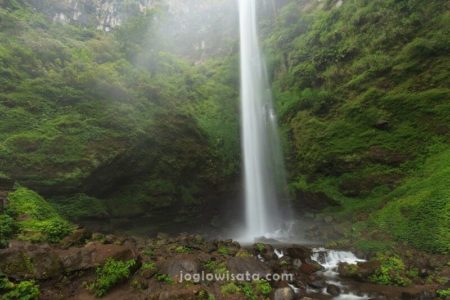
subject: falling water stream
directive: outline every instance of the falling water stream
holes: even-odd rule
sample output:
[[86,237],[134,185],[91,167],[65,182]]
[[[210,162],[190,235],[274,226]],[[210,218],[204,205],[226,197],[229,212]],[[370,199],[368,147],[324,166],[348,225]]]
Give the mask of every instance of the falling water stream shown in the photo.
[[262,56],[258,39],[256,4],[258,0],[239,0],[240,24],[241,82],[241,102],[242,146],[244,166],[246,225],[244,232],[241,236],[242,240],[250,241],[255,238],[265,236],[280,229],[282,221],[282,215],[279,201],[282,200],[285,183],[284,167],[278,132],[276,115],[273,106],[266,68]]

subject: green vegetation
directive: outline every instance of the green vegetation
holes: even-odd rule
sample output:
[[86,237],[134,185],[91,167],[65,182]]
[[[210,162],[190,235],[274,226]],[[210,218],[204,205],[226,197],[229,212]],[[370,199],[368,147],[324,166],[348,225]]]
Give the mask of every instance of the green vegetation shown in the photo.
[[156,277],[157,280],[164,283],[171,285],[175,283],[173,279],[167,274],[157,274]]
[[231,282],[225,284],[221,286],[221,294],[228,295],[241,293],[249,300],[264,299],[272,292],[272,288],[267,281],[262,280],[260,281],[256,281],[239,283]]
[[[156,10],[130,20],[112,33],[101,32],[91,27],[55,24],[44,15],[19,1],[0,2],[0,66],[2,74],[0,86],[0,173],[18,180],[21,184],[46,195],[55,196],[52,200],[64,216],[74,221],[112,216],[125,217],[134,216],[151,208],[170,208],[189,218],[208,197],[209,190],[224,190],[239,168],[239,135],[236,110],[238,94],[237,56],[232,55],[196,65],[161,50],[162,41],[155,40],[150,33],[158,30],[154,21],[163,18],[163,12]],[[107,195],[107,199],[97,199],[97,195]]]
[[224,274],[228,272],[230,270],[228,270],[225,262],[219,262],[212,260],[210,260],[204,264],[205,269],[209,272],[211,272],[217,274]]
[[343,220],[352,220],[355,224],[352,240],[380,241],[376,248],[386,248],[390,245],[380,245],[385,241],[406,242],[417,248],[431,252],[446,253],[450,252],[449,217],[449,200],[450,195],[448,163],[450,139],[450,97],[448,69],[450,65],[448,57],[449,42],[446,30],[449,19],[448,13],[442,9],[445,1],[435,0],[424,2],[419,0],[405,1],[368,1],[348,0],[338,7],[333,0],[305,7],[302,2],[290,1],[281,11],[277,20],[269,25],[276,29],[267,29],[265,44],[272,72],[274,94],[285,138],[285,143],[289,160],[290,186],[293,195],[303,192],[320,192],[339,202],[342,206],[327,210]]
[[151,262],[145,262],[147,263],[143,263],[141,267],[141,270],[156,270],[156,266],[155,263]]
[[178,246],[175,248],[175,252],[178,253],[191,253],[192,251],[193,250],[189,247],[185,246]]
[[4,277],[0,277],[0,298],[6,300],[18,300],[16,299],[25,300],[35,300],[39,299],[40,292],[39,287],[34,281],[22,281],[18,283],[14,283],[10,281]]
[[227,283],[222,286],[221,287],[221,293],[225,295],[234,294],[240,293],[241,291],[241,290],[237,284],[233,282],[229,282],[231,283]]
[[17,226],[18,238],[20,239],[34,241],[44,241],[52,243],[57,243],[63,238],[72,232],[74,227],[59,215],[53,207],[38,194],[26,188],[21,187],[8,195],[9,202],[8,212],[18,220],[14,221],[8,214],[0,215],[2,236],[5,232],[5,238],[11,238]]
[[97,276],[96,280],[92,283],[87,285],[87,288],[94,293],[96,297],[101,297],[107,294],[108,291],[118,284],[124,281],[130,277],[134,268],[135,268],[137,264],[135,260],[123,261],[117,261],[113,259],[108,259],[106,263],[101,267],[97,268]]
[[3,248],[7,246],[9,239],[13,237],[17,230],[17,225],[14,219],[10,216],[6,214],[1,214],[0,217],[0,248]]
[[450,288],[446,289],[437,290],[436,293],[438,296],[438,297],[442,298],[446,299],[444,298],[450,297]]
[[220,246],[217,251],[219,254],[226,255],[230,255],[231,251],[229,247],[224,246]]
[[407,271],[404,263],[399,257],[390,255],[379,255],[376,259],[381,263],[380,267],[369,278],[371,282],[379,284],[388,285],[408,286],[412,283],[411,279],[407,277],[409,276],[415,278],[418,276],[413,272]]

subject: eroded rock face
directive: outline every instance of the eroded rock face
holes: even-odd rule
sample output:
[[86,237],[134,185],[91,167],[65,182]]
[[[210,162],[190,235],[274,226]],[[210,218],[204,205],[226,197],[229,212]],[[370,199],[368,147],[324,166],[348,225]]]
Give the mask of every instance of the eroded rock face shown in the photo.
[[155,0],[135,0],[131,1],[109,0],[47,0],[28,0],[31,5],[46,14],[56,22],[65,23],[74,23],[86,26],[96,25],[99,30],[109,31],[114,28],[121,25],[123,22],[132,17],[143,13],[148,9],[155,7],[161,1]]
[[126,260],[136,258],[136,254],[133,249],[122,245],[104,244],[94,242],[78,248],[72,248],[65,250],[57,249],[48,245],[37,245],[26,242],[13,241],[8,249],[0,250],[0,271],[9,277],[18,280],[30,279],[31,278],[39,280],[54,278],[67,273],[95,268],[105,263],[107,259],[112,258],[120,260]]

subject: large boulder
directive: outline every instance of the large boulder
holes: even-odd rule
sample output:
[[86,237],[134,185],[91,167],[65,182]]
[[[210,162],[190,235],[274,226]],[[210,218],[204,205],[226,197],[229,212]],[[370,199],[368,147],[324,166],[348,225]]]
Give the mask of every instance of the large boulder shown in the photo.
[[56,277],[62,273],[62,266],[58,256],[48,245],[33,245],[32,243],[13,241],[8,249],[0,250],[0,271],[9,277],[17,280],[32,279],[30,278],[41,280]]
[[166,274],[173,278],[178,279],[182,273],[185,274],[196,274],[200,273],[201,269],[200,270],[201,265],[198,259],[194,255],[188,254],[181,254],[166,260],[159,264],[159,268],[162,274]]
[[274,295],[274,300],[294,300],[295,298],[295,294],[292,289],[288,287],[283,287],[285,288],[279,288],[275,290]]
[[58,251],[58,255],[62,263],[65,272],[69,273],[74,271],[90,269],[97,267],[105,263],[107,259],[111,258],[119,260],[128,260],[136,257],[136,253],[132,249],[122,245],[110,244],[104,244],[97,242],[92,242],[81,248],[72,248],[65,250]]
[[260,261],[254,257],[232,257],[226,261],[227,267],[231,274],[247,274],[256,275],[262,278],[268,277],[266,276],[273,272],[268,266]]

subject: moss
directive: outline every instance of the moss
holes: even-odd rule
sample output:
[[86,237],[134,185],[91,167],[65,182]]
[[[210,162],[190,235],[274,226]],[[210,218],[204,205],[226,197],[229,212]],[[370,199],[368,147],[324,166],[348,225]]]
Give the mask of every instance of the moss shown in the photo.
[[205,269],[209,272],[211,272],[217,274],[224,274],[228,272],[228,270],[225,262],[220,262],[212,260],[210,260],[204,264]]
[[110,258],[103,266],[98,268],[96,272],[97,276],[96,280],[92,283],[87,285],[87,288],[94,293],[97,297],[101,297],[105,295],[108,291],[119,283],[127,279],[131,276],[133,270],[136,265],[136,260],[122,261],[117,261]]
[[233,282],[232,282],[225,284],[221,286],[220,290],[223,295],[227,295],[236,294],[241,292],[241,288]]
[[[445,43],[444,32],[439,26],[448,21],[448,15],[441,10],[443,0],[434,0],[426,4],[418,0],[407,2],[377,1],[345,1],[341,6],[315,7],[305,10],[302,4],[292,1],[283,9],[266,36],[266,50],[275,58],[272,70],[274,95],[285,137],[289,161],[290,187],[294,195],[297,191],[320,192],[339,202],[342,206],[328,209],[340,220],[352,220],[356,229],[349,233],[353,241],[363,238],[379,244],[357,243],[361,248],[382,248],[391,246],[391,241],[405,243],[430,252],[448,253],[450,242],[448,234],[448,189],[443,182],[450,180],[446,168],[449,155],[449,79],[447,72],[449,61],[444,54],[448,47]],[[431,174],[434,167],[437,174]]]
[[178,246],[173,250],[177,253],[191,253],[192,251],[193,250],[189,247],[185,246]]
[[53,207],[38,194],[26,188],[21,187],[8,195],[9,203],[9,209],[13,211],[18,216],[19,238],[22,239],[34,241],[45,241],[53,243],[57,243],[63,238],[68,235],[73,231],[74,227],[59,215],[54,207]]

